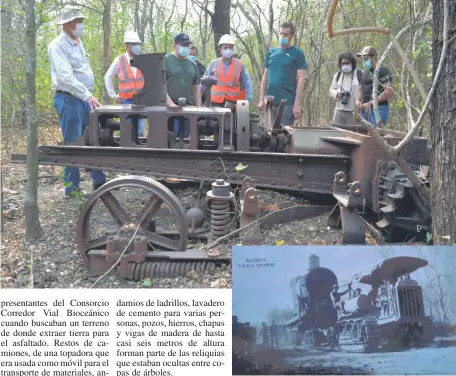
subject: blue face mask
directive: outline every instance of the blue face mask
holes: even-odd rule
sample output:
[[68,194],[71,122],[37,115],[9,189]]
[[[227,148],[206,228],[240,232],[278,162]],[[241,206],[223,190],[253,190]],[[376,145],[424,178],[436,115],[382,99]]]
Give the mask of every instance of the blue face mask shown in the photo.
[[289,43],[288,37],[280,37],[280,40],[279,41],[280,45],[285,46],[287,46]]
[[368,60],[363,61],[363,66],[366,70],[370,70],[372,67],[372,62],[370,59]]
[[131,48],[131,52],[135,55],[139,55],[141,53],[141,49],[140,45],[133,45]]
[[187,57],[188,56],[190,51],[190,47],[186,46],[179,46],[178,48],[178,52],[179,56],[183,57]]
[[197,59],[197,57],[193,55],[188,56],[189,59],[193,61],[196,61]]

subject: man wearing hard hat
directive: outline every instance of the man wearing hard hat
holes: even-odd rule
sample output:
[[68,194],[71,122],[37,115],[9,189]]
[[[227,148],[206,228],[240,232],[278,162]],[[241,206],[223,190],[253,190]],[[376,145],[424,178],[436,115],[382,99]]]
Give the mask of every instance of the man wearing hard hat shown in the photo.
[[[108,94],[111,98],[115,99],[117,103],[128,104],[132,104],[133,95],[139,92],[144,87],[144,78],[140,70],[130,65],[130,60],[141,53],[141,41],[137,33],[133,31],[127,31],[124,36],[124,40],[126,51],[125,53],[115,58],[113,62],[104,77],[106,87]],[[144,131],[145,119],[138,119],[138,136],[142,138]],[[118,94],[114,91],[113,78],[118,75]]]
[[[240,60],[233,58],[234,40],[230,35],[226,34],[219,39],[219,50],[221,57],[216,59],[211,62],[206,72],[205,76],[210,76],[217,79],[217,84],[213,85],[211,89],[211,106],[224,106],[225,102],[230,102],[235,103],[239,100],[246,99],[245,91],[248,80],[245,66]],[[249,101],[253,99],[253,93],[247,92],[247,98]]]
[[[48,45],[48,52],[51,68],[51,77],[54,94],[54,106],[58,115],[64,143],[73,143],[83,134],[83,130],[88,124],[90,111],[100,106],[99,101],[93,96],[94,78],[87,53],[80,38],[83,34],[85,17],[77,7],[71,6],[65,6],[61,12],[59,25],[63,25],[63,32]],[[78,168],[72,167],[64,167],[64,177],[65,197],[78,197],[86,194],[80,188],[80,173]],[[106,178],[103,172],[98,170],[91,170],[94,191],[106,182]]]

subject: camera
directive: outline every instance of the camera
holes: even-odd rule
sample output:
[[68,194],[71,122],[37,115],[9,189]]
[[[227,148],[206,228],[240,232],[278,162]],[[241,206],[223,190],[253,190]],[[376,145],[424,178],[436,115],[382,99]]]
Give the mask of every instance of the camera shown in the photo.
[[351,94],[350,91],[349,91],[342,89],[341,90],[341,102],[343,105],[347,105],[348,103],[349,98]]

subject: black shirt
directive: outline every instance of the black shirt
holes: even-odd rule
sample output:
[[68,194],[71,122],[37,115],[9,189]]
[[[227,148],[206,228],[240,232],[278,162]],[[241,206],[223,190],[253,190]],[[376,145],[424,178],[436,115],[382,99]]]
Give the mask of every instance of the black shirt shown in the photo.
[[[371,69],[370,71],[363,71],[361,79],[361,86],[363,94],[363,103],[366,103],[372,100],[374,73],[375,69]],[[379,83],[380,83],[378,92],[379,96],[384,90],[383,84],[389,83],[390,85],[392,82],[392,75],[389,69],[384,67],[380,67],[379,72]],[[388,101],[383,101],[385,102],[379,103],[379,105],[388,105]]]

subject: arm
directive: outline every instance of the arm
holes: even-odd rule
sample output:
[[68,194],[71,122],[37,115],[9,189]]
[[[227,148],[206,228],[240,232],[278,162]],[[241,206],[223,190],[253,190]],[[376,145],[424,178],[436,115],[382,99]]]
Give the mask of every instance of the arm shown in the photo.
[[261,83],[260,88],[260,93],[259,102],[258,106],[261,111],[263,109],[265,104],[264,102],[266,90],[268,82],[268,68],[265,68]]
[[119,61],[118,57],[116,57],[104,76],[104,80],[108,95],[112,98],[114,98],[117,96],[114,87],[113,83],[113,79],[119,72]]
[[175,107],[177,106],[172,100],[167,93],[167,105],[170,107]]
[[[209,66],[204,74],[202,78],[207,77],[212,77],[212,74],[214,62],[213,60],[209,65]],[[200,89],[201,94],[204,94],[206,92],[206,88],[205,86],[201,84]]]
[[293,107],[293,113],[295,117],[296,120],[300,119],[301,115],[302,115],[301,106],[301,99],[305,86],[305,69],[298,69],[297,72],[297,88],[295,100]]
[[250,101],[251,101],[254,99],[253,88],[250,76],[246,69],[246,72],[246,92],[247,100]]
[[333,78],[332,83],[329,90],[329,94],[330,98],[335,99],[337,100],[338,94],[337,85],[338,87],[337,77],[337,73],[336,73]]
[[66,91],[84,101],[92,97],[92,93],[79,81],[75,77],[67,54],[57,43],[49,48],[48,53],[51,65],[55,72],[58,86],[61,90]]
[[192,92],[193,96],[195,99],[195,104],[198,108],[199,107],[202,105],[201,96],[200,86],[199,83],[198,84],[194,84],[192,88]]

